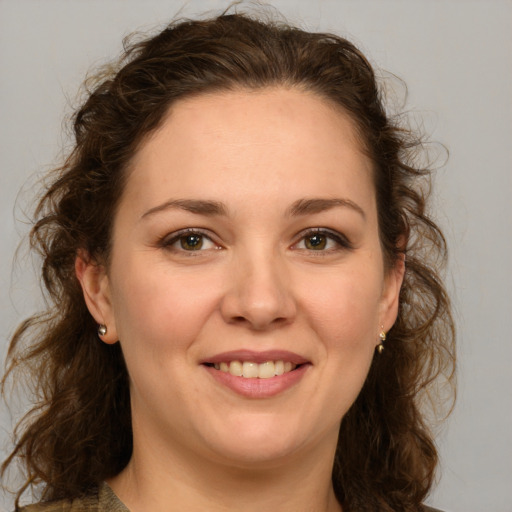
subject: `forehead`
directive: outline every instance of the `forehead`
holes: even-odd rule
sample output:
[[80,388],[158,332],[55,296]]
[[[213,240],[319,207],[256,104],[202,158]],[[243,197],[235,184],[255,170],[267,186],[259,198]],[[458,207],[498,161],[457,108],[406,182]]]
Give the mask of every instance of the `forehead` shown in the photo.
[[[126,193],[135,193],[140,200],[143,189],[148,201],[166,200],[169,195],[177,197],[190,195],[223,197],[234,192],[239,195],[246,193],[268,197],[278,191],[281,201],[294,194],[318,196],[341,193],[358,196],[363,189],[373,188],[371,163],[364,154],[353,123],[349,116],[339,108],[313,93],[296,89],[276,88],[272,89],[232,91],[200,95],[178,101],[170,109],[160,127],[141,145],[132,162]],[[334,191],[333,186],[344,189]]]

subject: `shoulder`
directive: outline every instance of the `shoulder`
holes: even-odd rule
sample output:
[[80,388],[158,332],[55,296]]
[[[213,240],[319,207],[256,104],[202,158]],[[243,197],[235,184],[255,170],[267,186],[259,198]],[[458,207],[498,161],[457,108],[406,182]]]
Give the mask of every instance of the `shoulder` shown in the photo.
[[97,496],[88,496],[84,498],[78,498],[71,500],[61,500],[49,502],[44,502],[23,507],[17,510],[20,512],[98,512],[98,503]]
[[20,508],[16,512],[129,512],[125,506],[118,498],[107,484],[103,482],[97,490],[83,497],[79,498],[40,503]]

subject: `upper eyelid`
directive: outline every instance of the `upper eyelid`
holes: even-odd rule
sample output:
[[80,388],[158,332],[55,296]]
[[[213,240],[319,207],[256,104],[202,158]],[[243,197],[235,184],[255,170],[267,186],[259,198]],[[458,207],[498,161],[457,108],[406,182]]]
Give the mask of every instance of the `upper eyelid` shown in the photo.
[[179,239],[179,238],[188,234],[196,234],[201,235],[207,238],[217,245],[220,245],[216,238],[217,238],[211,231],[204,228],[184,228],[168,234],[160,238],[159,245],[171,245]]
[[338,231],[330,228],[325,227],[315,226],[316,227],[312,227],[306,228],[300,231],[297,235],[298,237],[300,236],[304,236],[310,233],[320,233],[331,234],[335,236],[338,236],[343,237],[344,235]]
[[322,234],[332,238],[347,246],[348,247],[352,247],[352,244],[348,237],[342,233],[336,230],[331,229],[322,227],[314,227],[310,228],[307,228],[299,232],[296,236],[296,242],[293,243],[296,244],[301,240],[311,234]]

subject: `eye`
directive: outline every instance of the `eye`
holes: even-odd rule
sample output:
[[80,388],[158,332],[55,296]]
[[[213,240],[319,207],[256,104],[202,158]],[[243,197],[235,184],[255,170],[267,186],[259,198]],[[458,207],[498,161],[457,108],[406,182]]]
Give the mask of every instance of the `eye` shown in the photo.
[[315,233],[304,238],[304,244],[307,249],[312,250],[323,250],[327,248],[329,244],[329,238],[325,234],[319,233]]
[[293,249],[322,252],[339,250],[351,248],[351,243],[341,234],[320,228],[309,230],[301,234],[301,239],[293,247]]
[[208,236],[202,232],[194,229],[186,229],[170,235],[165,238],[161,243],[164,248],[180,252],[187,252],[202,251],[212,249],[219,249],[220,247]]

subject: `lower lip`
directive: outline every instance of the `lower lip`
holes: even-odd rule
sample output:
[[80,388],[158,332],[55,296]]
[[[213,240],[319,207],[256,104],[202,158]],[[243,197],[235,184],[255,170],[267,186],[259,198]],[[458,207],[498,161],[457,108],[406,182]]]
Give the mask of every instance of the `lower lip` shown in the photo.
[[216,381],[238,394],[245,397],[252,398],[267,398],[272,397],[281,393],[297,384],[304,376],[310,364],[302,364],[294,370],[283,374],[266,379],[254,378],[247,378],[230,375],[230,373],[221,371],[209,366],[202,365]]

